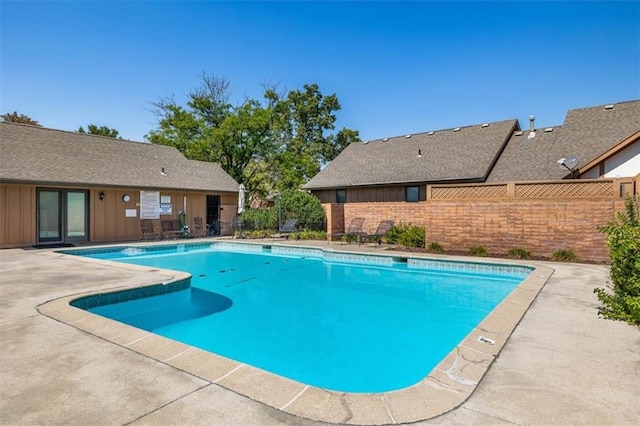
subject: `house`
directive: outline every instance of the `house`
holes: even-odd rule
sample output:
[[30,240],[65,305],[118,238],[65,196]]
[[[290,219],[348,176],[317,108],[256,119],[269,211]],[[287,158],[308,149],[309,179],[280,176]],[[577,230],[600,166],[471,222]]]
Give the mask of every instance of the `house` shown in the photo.
[[193,225],[193,218],[201,217],[214,227],[221,222],[231,222],[236,215],[239,184],[216,164],[186,159],[176,148],[6,122],[0,125],[0,149],[2,153],[0,172],[0,248],[67,243],[88,243],[129,241],[142,239],[141,218],[164,219],[177,219],[180,211],[186,212],[187,224]]
[[489,182],[550,180],[570,178],[572,172],[558,163],[559,158],[577,157],[578,161],[573,171],[573,177],[585,179],[625,177],[632,177],[640,173],[640,100],[621,103],[569,110],[562,126],[558,126],[536,129],[532,118],[528,130],[514,132],[487,180]]
[[517,120],[486,123],[351,144],[303,187],[321,199],[327,216],[327,239],[338,238],[354,220],[364,218],[363,232],[372,233],[378,224],[385,220],[415,225],[424,229],[426,243],[436,242],[449,251],[465,251],[474,246],[482,246],[492,253],[507,255],[510,249],[524,249],[536,256],[551,257],[556,250],[572,250],[579,258],[600,261],[608,260],[605,236],[597,230],[625,208],[624,195],[640,193],[640,100],[627,102],[570,110],[561,126],[537,128],[532,116],[527,130],[521,129]]
[[411,202],[424,201],[426,196],[426,185],[436,183],[469,183],[485,181],[513,133],[520,130],[517,119],[503,121],[381,139],[350,144],[329,164],[304,186],[325,203],[404,201]]
[[[378,202],[393,201],[416,202],[426,200],[426,185],[440,184],[551,180],[569,178],[632,177],[640,173],[640,100],[569,110],[563,125],[537,129],[532,116],[528,130],[523,131],[515,119],[368,141],[351,144],[336,158],[304,186],[326,203]],[[574,157],[579,161],[570,168],[558,163],[559,159]]]

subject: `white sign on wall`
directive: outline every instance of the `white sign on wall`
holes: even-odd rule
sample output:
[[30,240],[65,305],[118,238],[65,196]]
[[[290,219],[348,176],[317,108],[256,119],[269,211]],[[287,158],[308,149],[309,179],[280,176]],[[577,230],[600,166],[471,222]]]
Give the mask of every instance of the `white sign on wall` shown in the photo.
[[141,219],[159,219],[160,215],[160,191],[140,191],[140,215]]

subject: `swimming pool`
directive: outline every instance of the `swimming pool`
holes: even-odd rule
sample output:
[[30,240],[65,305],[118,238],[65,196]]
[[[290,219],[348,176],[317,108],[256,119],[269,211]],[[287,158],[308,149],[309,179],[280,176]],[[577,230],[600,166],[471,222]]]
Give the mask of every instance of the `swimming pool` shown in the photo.
[[521,266],[483,264],[331,252],[315,249],[226,243],[210,244],[184,244],[149,247],[121,247],[88,251],[74,250],[66,253],[189,272],[192,276],[190,288],[151,297],[141,297],[119,303],[107,304],[94,297],[91,306],[83,304],[81,299],[73,303],[90,311],[272,372],[306,384],[337,391],[366,393],[387,391],[404,388],[420,381],[505,297],[527,276],[531,269]]

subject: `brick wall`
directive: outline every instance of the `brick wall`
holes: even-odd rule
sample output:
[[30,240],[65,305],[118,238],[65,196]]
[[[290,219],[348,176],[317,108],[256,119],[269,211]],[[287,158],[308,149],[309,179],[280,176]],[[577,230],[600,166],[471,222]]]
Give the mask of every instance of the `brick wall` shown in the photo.
[[[605,242],[605,236],[596,229],[609,222],[613,217],[615,212],[624,210],[624,199],[600,199],[547,200],[482,200],[432,201],[416,203],[392,202],[329,204],[324,205],[328,215],[328,230],[334,233],[342,232],[354,217],[366,217],[363,230],[371,234],[382,220],[393,220],[397,223],[403,222],[425,227],[427,242],[436,241],[442,245],[445,250],[466,251],[472,246],[482,245],[491,253],[505,253],[512,248],[518,247],[531,251],[532,255],[550,257],[555,250],[567,248],[573,250],[582,260],[608,260],[608,252]],[[343,209],[343,227],[339,226],[341,209]]]
[[624,200],[597,199],[593,200],[532,200],[457,202],[433,202],[425,204],[424,221],[427,241],[438,241],[445,249],[462,250],[466,251],[470,247],[480,245],[495,253],[506,253],[509,249],[517,247],[532,251],[532,255],[550,257],[553,252],[559,249],[572,249],[580,259],[591,260],[608,260],[606,236],[598,231],[598,227],[603,226],[611,220],[616,212],[624,209]]
[[345,227],[344,204],[328,203],[330,204],[323,204],[327,220],[327,237],[330,241],[332,239],[332,235],[335,234],[344,232]]
[[425,202],[410,203],[404,202],[365,202],[363,203],[350,203],[344,204],[344,222],[347,226],[354,217],[364,217],[363,231],[369,233],[375,232],[380,222],[386,220],[392,220],[397,224],[402,223],[406,223],[424,226],[424,214]]

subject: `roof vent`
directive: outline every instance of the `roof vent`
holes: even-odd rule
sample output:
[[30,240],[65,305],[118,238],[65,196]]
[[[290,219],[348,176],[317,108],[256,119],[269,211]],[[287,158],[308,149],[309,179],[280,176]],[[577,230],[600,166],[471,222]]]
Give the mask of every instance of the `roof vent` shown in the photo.
[[409,134],[405,135],[405,138],[408,138],[406,139],[411,138],[412,134]]
[[161,172],[160,172],[162,176],[167,176],[168,173],[166,172],[164,167],[162,167],[161,170]]
[[367,140],[363,141],[362,143],[366,145],[367,144],[370,142]]
[[457,132],[461,130],[461,128],[459,127],[457,127],[452,130],[455,132]]
[[554,130],[551,126],[550,128],[546,128],[545,127],[544,132],[552,132]]
[[613,110],[615,106],[614,104],[609,104],[605,106],[604,109],[607,110]]
[[418,158],[422,158],[422,153],[420,148],[418,151],[417,159]]
[[[535,130],[534,124],[535,120],[535,115],[531,115],[529,116],[530,126],[530,132],[534,132]],[[534,135],[535,137],[535,134]]]
[[485,128],[489,126],[489,123],[484,123],[480,126],[483,128]]
[[519,136],[523,135],[524,132],[522,131],[519,131],[515,132],[516,137],[517,136]]
[[381,140],[384,142],[385,142],[389,140],[389,139],[390,138],[386,137]]
[[526,138],[531,139],[535,138],[536,134],[536,132],[535,131],[531,131]]
[[428,135],[432,135],[436,132],[433,131],[430,131],[429,130]]

